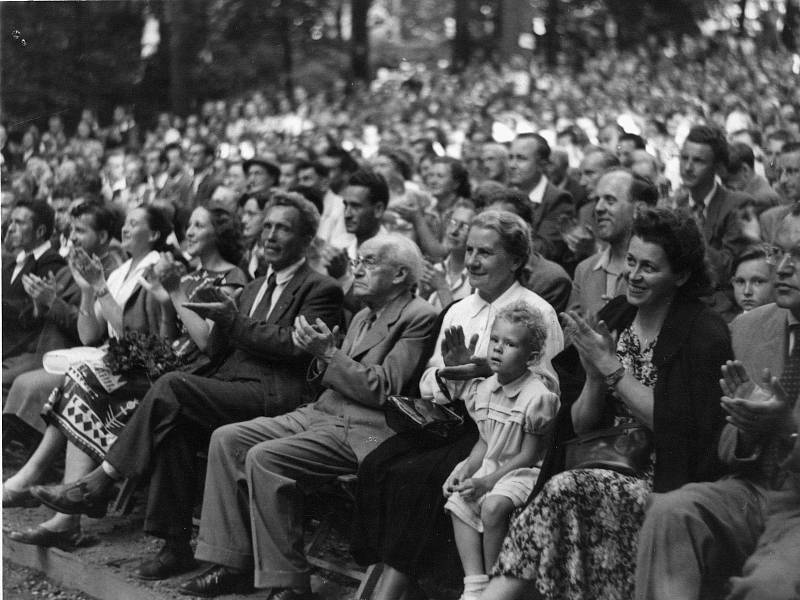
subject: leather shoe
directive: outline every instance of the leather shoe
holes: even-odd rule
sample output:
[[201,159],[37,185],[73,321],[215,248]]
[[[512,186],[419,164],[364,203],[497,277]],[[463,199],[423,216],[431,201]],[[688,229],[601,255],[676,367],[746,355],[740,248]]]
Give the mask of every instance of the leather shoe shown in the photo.
[[46,547],[55,547],[64,550],[70,550],[76,548],[82,537],[80,526],[74,529],[62,531],[52,531],[40,525],[20,531],[12,531],[8,534],[10,539],[21,543]]
[[310,590],[301,592],[296,591],[291,588],[273,588],[267,597],[267,600],[314,600],[314,595]]
[[32,508],[40,506],[41,502],[30,494],[30,489],[18,490],[13,490],[3,486],[2,491],[2,508]]
[[58,512],[69,514],[84,514],[92,518],[101,518],[106,515],[108,503],[114,492],[113,486],[100,495],[88,495],[85,481],[79,480],[72,483],[49,486],[32,486],[29,490],[32,496],[48,507]]
[[191,549],[187,544],[185,549],[177,549],[171,546],[164,546],[155,557],[146,560],[142,562],[134,574],[138,578],[144,580],[159,580],[163,579],[192,570],[196,565]]
[[252,573],[239,571],[222,565],[212,565],[209,569],[184,583],[178,588],[181,594],[205,597],[212,597],[225,594],[239,593],[244,594],[249,593],[253,590],[252,579]]

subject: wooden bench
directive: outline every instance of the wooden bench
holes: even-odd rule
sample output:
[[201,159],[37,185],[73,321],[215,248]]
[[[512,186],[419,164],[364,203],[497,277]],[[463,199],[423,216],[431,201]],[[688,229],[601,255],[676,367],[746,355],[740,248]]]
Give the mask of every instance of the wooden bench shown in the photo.
[[376,586],[382,572],[383,567],[382,563],[371,564],[364,570],[355,565],[345,557],[341,560],[333,560],[322,558],[316,553],[325,544],[334,528],[334,523],[337,517],[337,508],[341,512],[342,507],[346,510],[349,523],[354,507],[357,478],[356,474],[340,475],[330,484],[321,490],[318,494],[330,497],[334,500],[319,520],[319,524],[315,528],[305,548],[306,557],[309,563],[314,566],[350,578],[360,583],[354,596],[355,600],[366,600],[370,598]]

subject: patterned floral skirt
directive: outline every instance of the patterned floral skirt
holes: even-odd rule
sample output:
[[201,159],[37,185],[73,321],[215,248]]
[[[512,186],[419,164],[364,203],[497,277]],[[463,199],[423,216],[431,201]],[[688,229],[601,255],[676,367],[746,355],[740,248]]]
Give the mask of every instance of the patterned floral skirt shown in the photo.
[[106,453],[139,404],[141,399],[152,384],[144,373],[123,378],[110,372],[100,359],[71,367],[66,373],[64,383],[52,391],[41,416],[47,423],[56,427],[74,444],[99,462],[103,460]]
[[643,522],[645,502],[652,489],[652,475],[640,478],[602,469],[582,469],[562,472],[550,479],[536,498],[515,517],[511,524],[493,573],[531,581],[545,600],[594,600],[600,598],[611,600],[632,598],[634,593],[634,577],[638,532]]

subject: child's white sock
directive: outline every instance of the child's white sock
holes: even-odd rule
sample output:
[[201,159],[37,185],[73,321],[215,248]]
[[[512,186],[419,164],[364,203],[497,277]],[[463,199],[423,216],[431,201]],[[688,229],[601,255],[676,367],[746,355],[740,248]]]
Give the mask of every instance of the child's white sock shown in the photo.
[[464,591],[462,597],[463,600],[479,600],[484,589],[488,586],[489,578],[485,573],[480,575],[476,575],[466,576],[464,579]]

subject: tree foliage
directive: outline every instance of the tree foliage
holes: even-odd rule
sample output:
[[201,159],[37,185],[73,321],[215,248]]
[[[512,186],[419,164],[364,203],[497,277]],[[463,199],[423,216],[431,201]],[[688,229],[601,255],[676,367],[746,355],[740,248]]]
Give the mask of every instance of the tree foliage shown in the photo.
[[[537,39],[536,50],[553,59],[557,52],[593,51],[608,42],[605,29],[609,16],[618,25],[614,43],[623,46],[639,43],[650,34],[667,35],[696,32],[698,22],[706,17],[710,8],[740,0],[371,0],[120,0],[112,2],[0,2],[0,20],[4,25],[2,41],[2,93],[0,101],[4,120],[12,124],[63,110],[67,123],[76,121],[83,106],[96,109],[105,121],[116,103],[130,104],[140,118],[165,109],[186,112],[205,99],[225,98],[253,89],[290,90],[296,81],[311,91],[330,89],[340,76],[369,80],[377,66],[395,66],[400,59],[429,60],[448,58],[457,70],[474,61],[492,60],[499,63],[520,50],[516,42],[520,33],[531,33],[531,17],[538,16],[547,23],[547,35]],[[146,60],[141,58],[141,36],[147,10],[159,21],[159,50]],[[370,8],[379,8],[384,19],[390,19],[397,39],[381,40],[378,25],[370,36]],[[785,44],[793,40],[799,0],[777,0],[787,4]],[[344,36],[345,15],[349,16],[351,38]]]
[[[95,107],[107,116],[114,104],[128,102],[136,95],[136,89],[144,74],[140,58],[140,40],[143,22],[139,2],[42,2],[5,2],[0,4],[0,20],[3,24],[2,49],[2,116],[11,123],[33,119],[56,111],[65,111],[64,118],[77,120],[82,107]],[[19,31],[19,37],[11,34]]]

